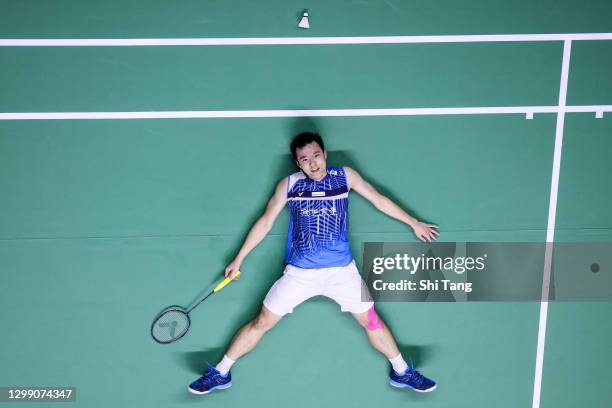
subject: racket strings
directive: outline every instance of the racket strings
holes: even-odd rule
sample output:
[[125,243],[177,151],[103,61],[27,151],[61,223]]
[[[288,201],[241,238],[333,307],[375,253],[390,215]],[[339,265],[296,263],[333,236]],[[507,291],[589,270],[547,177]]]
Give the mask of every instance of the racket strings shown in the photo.
[[183,336],[188,330],[190,323],[188,316],[184,311],[176,309],[178,310],[169,310],[160,315],[153,324],[152,329],[152,334],[155,339],[160,342],[163,343],[171,342]]

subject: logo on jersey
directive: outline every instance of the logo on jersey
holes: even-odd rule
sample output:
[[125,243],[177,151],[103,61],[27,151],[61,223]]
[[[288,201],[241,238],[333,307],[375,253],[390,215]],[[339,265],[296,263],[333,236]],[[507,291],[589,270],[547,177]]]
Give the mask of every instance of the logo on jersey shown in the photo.
[[335,207],[331,207],[333,208],[305,209],[301,209],[299,213],[303,216],[318,216],[325,215],[336,216],[337,212]]

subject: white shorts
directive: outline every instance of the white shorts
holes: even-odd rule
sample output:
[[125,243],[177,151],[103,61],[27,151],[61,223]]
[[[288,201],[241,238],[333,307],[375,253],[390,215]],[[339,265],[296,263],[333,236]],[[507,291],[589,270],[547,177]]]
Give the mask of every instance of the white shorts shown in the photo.
[[282,316],[292,312],[294,308],[309,298],[319,295],[329,297],[339,304],[342,312],[362,313],[370,309],[373,305],[370,294],[353,261],[344,267],[338,267],[315,269],[305,269],[296,267],[292,265],[287,265],[281,278],[277,280],[268,292],[263,302],[264,306],[276,315]]

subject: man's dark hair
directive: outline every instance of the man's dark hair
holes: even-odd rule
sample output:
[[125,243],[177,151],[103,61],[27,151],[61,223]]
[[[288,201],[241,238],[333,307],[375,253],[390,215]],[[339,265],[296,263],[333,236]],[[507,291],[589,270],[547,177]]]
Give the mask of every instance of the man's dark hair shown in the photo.
[[297,161],[297,154],[296,150],[305,146],[313,142],[317,143],[324,152],[325,150],[323,141],[321,137],[318,133],[308,132],[302,132],[294,137],[290,145],[291,153],[294,160]]

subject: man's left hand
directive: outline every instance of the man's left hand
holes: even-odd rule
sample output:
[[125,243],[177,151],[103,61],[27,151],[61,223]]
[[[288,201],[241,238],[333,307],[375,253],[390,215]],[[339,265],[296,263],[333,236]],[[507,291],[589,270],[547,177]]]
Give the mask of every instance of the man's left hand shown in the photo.
[[437,226],[438,225],[419,222],[413,228],[415,234],[418,239],[424,242],[431,242],[432,240],[436,240],[439,234],[436,230]]

